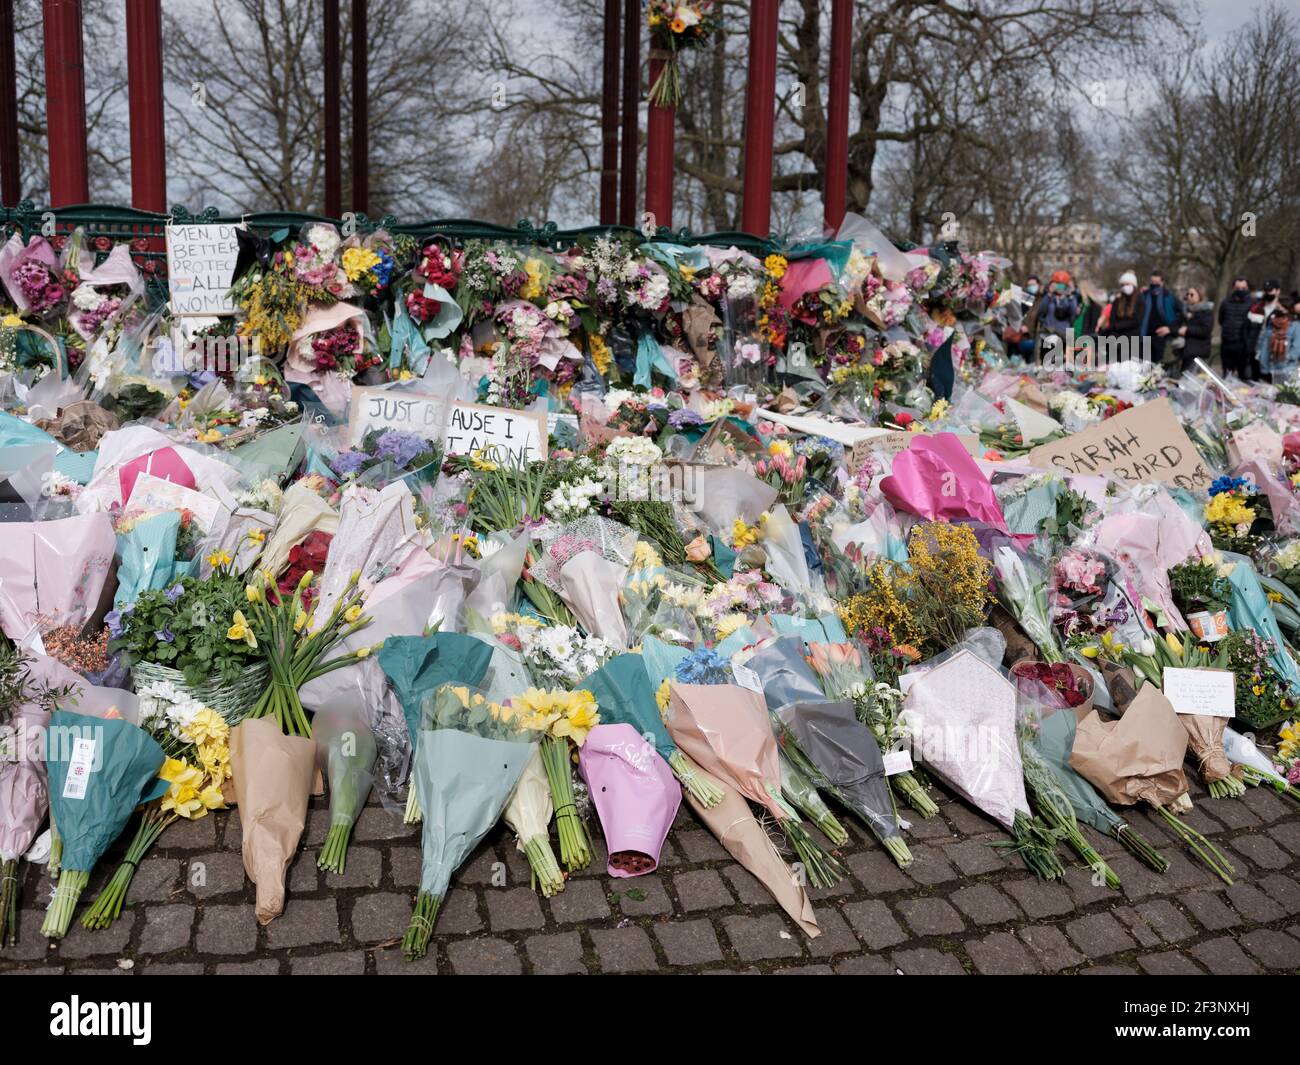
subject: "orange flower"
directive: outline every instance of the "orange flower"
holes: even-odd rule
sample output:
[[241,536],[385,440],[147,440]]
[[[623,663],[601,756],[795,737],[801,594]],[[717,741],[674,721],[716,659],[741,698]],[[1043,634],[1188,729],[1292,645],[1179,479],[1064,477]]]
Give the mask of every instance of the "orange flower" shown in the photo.
[[686,28],[684,21],[680,18],[674,18],[670,24],[671,31],[675,34],[680,34],[684,32]]
[[915,647],[909,644],[899,644],[893,649],[900,655],[913,662],[917,661],[922,657],[920,651]]
[[692,562],[703,562],[711,556],[711,548],[706,538],[702,536],[696,536],[686,547],[686,558]]

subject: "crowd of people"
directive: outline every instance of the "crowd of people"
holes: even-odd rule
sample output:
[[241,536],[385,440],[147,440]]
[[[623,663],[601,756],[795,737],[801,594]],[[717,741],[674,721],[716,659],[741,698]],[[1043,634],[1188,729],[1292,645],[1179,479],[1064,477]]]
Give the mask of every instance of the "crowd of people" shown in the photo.
[[1175,372],[1187,371],[1199,359],[1210,362],[1216,326],[1219,334],[1218,352],[1223,373],[1246,381],[1290,375],[1300,363],[1300,290],[1283,297],[1279,281],[1270,279],[1254,289],[1246,276],[1236,276],[1231,290],[1216,308],[1203,288],[1191,284],[1180,294],[1167,286],[1162,271],[1152,271],[1146,286],[1139,288],[1134,271],[1123,272],[1114,291],[1106,293],[1087,283],[1076,284],[1065,269],[1052,272],[1044,289],[1040,278],[1031,274],[1022,286],[1025,311],[1020,325],[1006,329],[1007,352],[1029,361],[1041,361],[1048,346],[1078,344],[1086,337],[1146,338],[1143,355]]

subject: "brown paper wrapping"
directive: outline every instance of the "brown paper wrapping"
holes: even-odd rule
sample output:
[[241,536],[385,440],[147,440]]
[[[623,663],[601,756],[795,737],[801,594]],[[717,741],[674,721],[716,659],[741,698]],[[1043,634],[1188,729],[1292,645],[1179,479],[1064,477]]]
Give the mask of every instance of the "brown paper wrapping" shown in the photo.
[[1145,684],[1123,716],[1117,720],[1103,721],[1095,710],[1078,725],[1070,765],[1095,786],[1107,800],[1118,805],[1133,805],[1143,800],[1154,806],[1165,806],[1187,791],[1187,781],[1182,768],[1188,742],[1187,733],[1165,695],[1153,685]]
[[1020,627],[1013,616],[1000,605],[993,605],[988,622],[1004,636],[1006,644],[1003,660],[1004,665],[1027,660],[1035,660],[1040,652],[1037,645]]
[[1098,659],[1097,662],[1117,713],[1123,714],[1135,699],[1137,694],[1137,681],[1134,671],[1129,667],[1104,659]]
[[284,735],[272,718],[247,719],[231,730],[229,743],[236,797],[241,818],[243,863],[247,874],[256,886],[256,919],[264,925],[283,912],[285,897],[285,876],[305,828],[308,800],[316,768],[316,744],[310,739]]
[[682,789],[693,810],[717,838],[726,851],[761,882],[782,908],[810,939],[820,935],[811,903],[804,888],[796,883],[789,866],[783,859],[741,795],[723,782],[716,781],[725,791],[725,798],[714,807],[704,808],[686,787]]
[[1202,778],[1207,785],[1233,774],[1234,767],[1227,757],[1222,740],[1228,722],[1226,718],[1189,714],[1178,714],[1178,719],[1187,733],[1190,749],[1197,758]]
[[118,417],[91,400],[81,400],[63,408],[56,418],[43,421],[39,426],[74,451],[81,453],[97,448],[103,435],[120,427]]

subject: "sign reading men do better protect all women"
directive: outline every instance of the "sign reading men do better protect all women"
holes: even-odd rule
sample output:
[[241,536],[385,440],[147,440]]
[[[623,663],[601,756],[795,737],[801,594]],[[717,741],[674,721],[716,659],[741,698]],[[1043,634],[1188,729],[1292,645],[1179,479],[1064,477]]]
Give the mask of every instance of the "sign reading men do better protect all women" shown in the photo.
[[233,315],[238,310],[228,294],[239,249],[236,233],[238,226],[231,224],[212,224],[208,225],[167,225],[166,230],[167,258],[170,304],[175,315]]

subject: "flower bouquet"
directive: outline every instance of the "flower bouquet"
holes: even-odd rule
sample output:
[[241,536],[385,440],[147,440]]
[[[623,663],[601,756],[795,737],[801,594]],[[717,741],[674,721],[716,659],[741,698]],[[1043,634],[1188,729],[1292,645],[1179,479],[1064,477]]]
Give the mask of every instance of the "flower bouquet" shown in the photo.
[[201,708],[182,726],[178,727],[165,718],[145,722],[147,728],[168,755],[158,775],[168,785],[165,795],[144,805],[139,827],[121,863],[82,919],[83,926],[89,929],[108,928],[118,917],[134,874],[145,855],[166,828],[178,819],[196,820],[225,805],[221,789],[231,775],[228,726],[218,713]]
[[597,703],[590,691],[583,690],[569,691],[561,689],[541,690],[532,687],[523,694],[511,699],[510,705],[519,716],[520,727],[541,735],[540,751],[556,811],[556,823],[561,845],[561,861],[570,872],[585,868],[591,862],[592,852],[587,828],[575,804],[571,764],[577,752],[585,742],[589,732],[600,720]]
[[629,877],[651,873],[657,866],[662,847],[680,806],[682,792],[669,767],[650,744],[627,723],[599,724],[592,728],[579,754],[579,769],[598,814],[606,840],[608,856],[607,871],[613,877]]
[[318,858],[318,867],[341,874],[344,872],[348,844],[353,826],[365,804],[373,783],[373,771],[378,752],[376,742],[362,707],[351,706],[346,709],[335,707],[320,710],[313,716],[313,737],[325,753],[329,786],[330,827]]
[[1192,559],[1170,567],[1168,571],[1169,586],[1176,602],[1198,640],[1212,643],[1221,640],[1228,632],[1228,610],[1233,595],[1230,581],[1219,572],[1219,568],[1214,559],[1208,556],[1201,559]]
[[138,805],[154,801],[169,785],[157,777],[166,760],[162,748],[147,732],[124,720],[96,718],[57,709],[51,716],[45,749],[52,822],[57,824],[62,847],[58,883],[41,931],[49,938],[62,938],[68,931],[74,910],[94,866],[123,829]]
[[551,897],[563,889],[565,882],[549,840],[549,825],[555,810],[548,779],[539,749],[535,749],[523,771],[504,811],[504,820],[516,836],[516,845],[526,856],[530,866],[531,886],[545,897]]
[[1014,617],[1026,634],[1034,640],[1043,659],[1048,662],[1061,662],[1063,657],[1057,645],[1049,614],[1047,587],[1047,576],[1036,562],[1010,546],[1004,544],[993,548],[994,571],[999,600]]
[[782,798],[778,751],[762,695],[731,684],[698,685],[675,682],[670,687],[667,726],[677,745],[708,772],[733,787],[750,800],[763,806],[775,817],[815,886],[830,887],[847,875],[843,865],[832,855],[827,854],[808,834],[791,808]]
[[452,874],[501,816],[523,772],[535,751],[534,736],[525,722],[533,712],[492,703],[475,703],[466,689],[445,698],[446,687],[425,700],[419,740],[415,750],[413,778],[424,817],[420,890],[402,946],[408,960],[423,957]]
[[338,452],[330,462],[332,471],[345,481],[353,479],[375,484],[381,475],[386,475],[385,481],[399,478],[413,488],[436,479],[441,462],[441,446],[413,432],[388,429],[368,431],[358,445]]
[[646,14],[651,35],[651,57],[662,61],[663,65],[650,91],[649,100],[652,105],[660,107],[674,107],[682,100],[682,85],[677,55],[681,51],[702,45],[721,24],[720,17],[710,0],[685,0],[679,3],[672,0],[651,0]]

